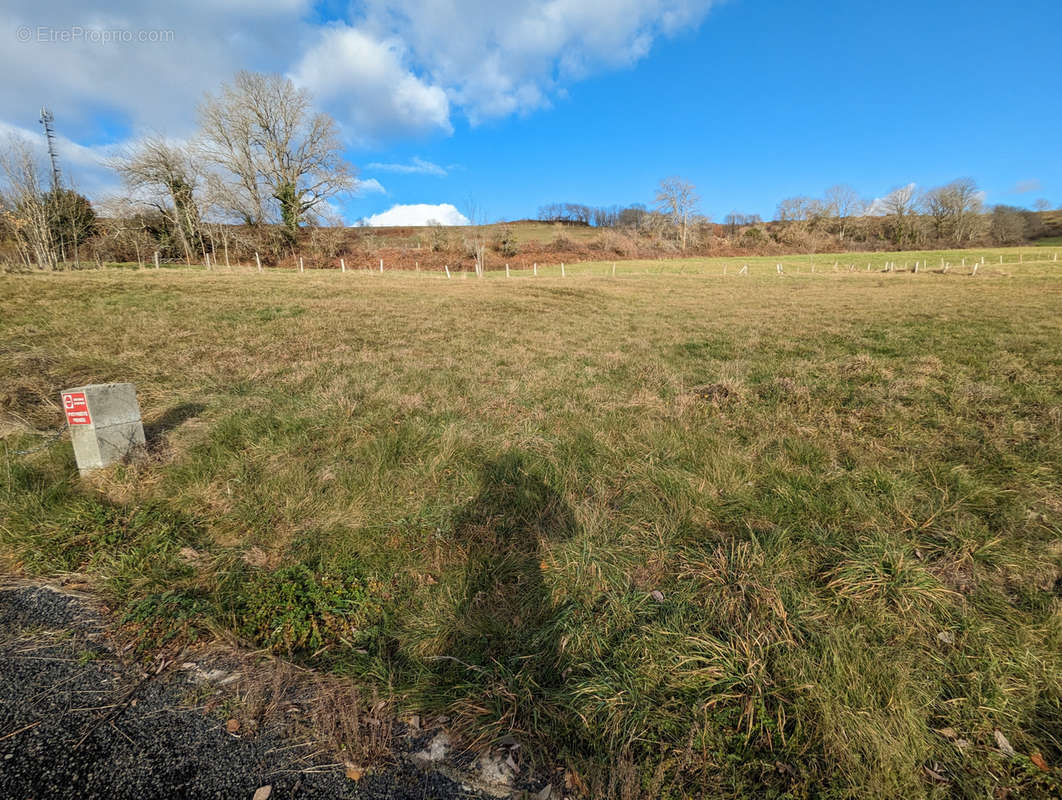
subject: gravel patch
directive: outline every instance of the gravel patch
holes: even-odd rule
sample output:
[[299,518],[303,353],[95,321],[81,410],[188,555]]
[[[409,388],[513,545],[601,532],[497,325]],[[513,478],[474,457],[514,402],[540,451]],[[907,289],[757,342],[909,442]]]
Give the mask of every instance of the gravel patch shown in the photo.
[[385,770],[372,772],[355,781],[346,776],[344,765],[333,763],[310,743],[263,729],[249,736],[227,730],[224,718],[188,703],[198,683],[187,672],[172,668],[157,675],[121,661],[109,645],[103,620],[86,602],[41,586],[0,589],[0,798],[143,800],[183,798],[361,798],[368,800],[453,800],[482,797],[436,771],[422,770],[402,760]]

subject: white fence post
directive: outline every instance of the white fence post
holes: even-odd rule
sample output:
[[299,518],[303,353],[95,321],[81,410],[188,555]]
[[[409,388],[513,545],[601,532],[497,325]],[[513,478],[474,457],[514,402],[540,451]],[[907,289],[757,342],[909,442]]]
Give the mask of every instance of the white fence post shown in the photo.
[[262,267],[259,254],[258,252],[255,252],[255,258],[258,272],[262,272]]
[[509,265],[507,262],[505,266],[506,274],[506,278],[510,277],[510,270]]
[[345,265],[345,261],[342,257],[340,260],[341,272],[345,273],[346,269]]
[[299,256],[299,269],[300,273],[304,272],[304,266],[303,257]]
[[380,259],[379,264],[379,270],[382,274],[384,271],[384,266],[383,259]]
[[447,279],[451,278],[451,274],[448,265],[444,266],[444,267],[446,274]]
[[566,277],[565,268],[565,266],[563,262],[561,262],[561,273],[562,277]]
[[159,260],[159,255],[158,251],[155,251],[154,256],[154,263],[155,269],[159,269],[160,265]]

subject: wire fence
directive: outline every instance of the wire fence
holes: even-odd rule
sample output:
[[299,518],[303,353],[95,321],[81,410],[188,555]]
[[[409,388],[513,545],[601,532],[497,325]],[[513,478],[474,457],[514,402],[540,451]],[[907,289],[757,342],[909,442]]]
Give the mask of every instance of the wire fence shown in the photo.
[[807,256],[685,257],[541,263],[517,266],[499,261],[490,265],[480,274],[465,263],[424,266],[417,260],[397,259],[390,261],[377,257],[339,257],[317,261],[304,256],[296,256],[288,265],[264,266],[256,252],[254,262],[248,264],[237,262],[221,265],[209,258],[204,264],[191,265],[171,260],[157,259],[141,265],[104,265],[104,269],[147,271],[157,270],[226,273],[263,273],[417,274],[450,279],[474,277],[584,277],[588,276],[617,277],[660,274],[718,274],[722,276],[821,274],[848,272],[897,272],[976,275],[1000,267],[1059,265],[1059,251],[1002,253],[997,250],[986,253],[974,251],[911,251],[899,254],[881,253],[812,254]]

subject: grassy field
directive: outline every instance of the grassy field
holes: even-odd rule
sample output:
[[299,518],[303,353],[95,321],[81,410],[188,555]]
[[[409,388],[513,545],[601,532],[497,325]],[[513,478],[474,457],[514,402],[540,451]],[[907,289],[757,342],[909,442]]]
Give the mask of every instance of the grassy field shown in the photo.
[[[773,258],[622,263],[615,279],[609,262],[482,280],[407,273],[118,271],[0,277],[0,546],[8,571],[86,575],[153,644],[226,632],[375,688],[403,708],[445,714],[468,742],[515,736],[525,759],[564,764],[592,797],[1058,797],[1062,740],[1062,263],[994,250],[974,277],[972,252],[839,257],[789,258],[780,277]],[[105,380],[136,382],[151,446],[142,460],[79,482],[68,442],[18,457],[62,422],[58,390]],[[926,259],[953,265],[947,274],[874,271]]]

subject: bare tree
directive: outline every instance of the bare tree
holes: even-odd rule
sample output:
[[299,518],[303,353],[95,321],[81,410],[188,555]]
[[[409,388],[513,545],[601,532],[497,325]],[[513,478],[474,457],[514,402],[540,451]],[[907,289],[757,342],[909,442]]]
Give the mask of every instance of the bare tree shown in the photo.
[[1038,198],[1034,203],[1034,209],[1039,212],[1044,212],[1050,210],[1051,203],[1045,198]]
[[282,76],[241,71],[214,96],[208,94],[199,109],[203,152],[229,179],[232,204],[248,223],[281,222],[289,240],[293,242],[301,223],[327,199],[354,186],[354,172],[342,158],[337,125],[328,114],[312,112],[310,94]]
[[892,230],[892,236],[895,243],[901,245],[913,236],[913,225],[911,219],[916,210],[916,187],[913,183],[905,186],[897,187],[878,201],[877,208],[882,214],[889,218]]
[[925,194],[922,203],[933,222],[936,234],[941,239],[951,238],[957,244],[965,243],[973,237],[984,209],[982,195],[975,181],[969,178],[962,178],[943,186],[932,189]]
[[843,241],[846,236],[850,219],[854,217],[862,216],[867,205],[855,189],[847,184],[838,184],[826,189],[824,206],[826,213],[836,220],[839,238]]
[[779,221],[804,223],[804,228],[810,230],[818,227],[822,221],[830,216],[830,211],[823,200],[806,196],[794,196],[782,200],[778,205],[776,213]]
[[680,231],[681,248],[685,250],[687,242],[689,221],[696,212],[700,197],[696,193],[694,185],[676,176],[664,179],[660,182],[656,197],[657,206],[658,210],[669,218],[674,226],[678,227]]
[[990,231],[996,242],[1002,245],[1021,243],[1026,237],[1027,231],[1027,220],[1022,209],[1012,206],[998,205],[993,207],[990,219]]
[[130,151],[111,162],[111,166],[119,174],[130,191],[141,196],[145,202],[157,209],[172,225],[185,256],[186,262],[190,264],[204,248],[200,210],[196,195],[203,178],[188,146],[167,141],[158,135],[141,140]]
[[464,204],[464,213],[469,221],[465,242],[467,252],[474,258],[474,266],[477,277],[483,277],[485,273],[485,259],[487,247],[487,238],[485,229],[486,215],[474,198],[469,197]]
[[58,265],[58,252],[53,234],[53,205],[43,187],[42,174],[47,174],[39,160],[26,142],[12,137],[0,152],[0,219],[7,235],[14,241],[17,253],[24,266],[28,268],[35,266],[42,269],[55,269]]
[[100,205],[104,219],[101,232],[106,245],[111,249],[114,260],[126,260],[125,257],[131,250],[139,266],[144,267],[145,256],[149,254],[154,242],[147,230],[146,221],[141,209],[131,198],[123,196],[104,198]]

